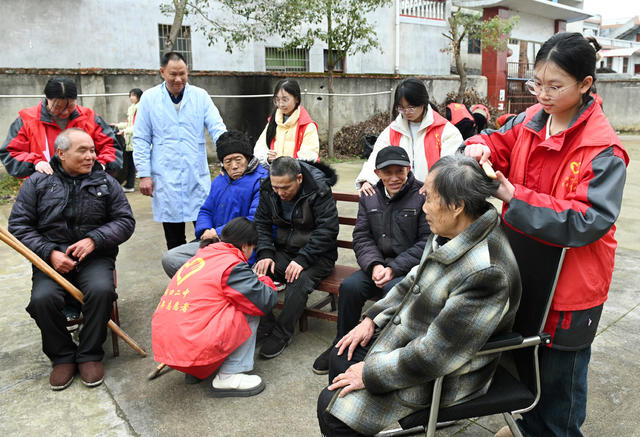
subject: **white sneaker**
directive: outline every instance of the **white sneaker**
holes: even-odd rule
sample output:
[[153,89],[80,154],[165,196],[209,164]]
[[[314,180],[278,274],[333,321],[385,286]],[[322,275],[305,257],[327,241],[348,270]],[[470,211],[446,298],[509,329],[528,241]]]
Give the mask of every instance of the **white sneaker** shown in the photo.
[[245,397],[257,395],[264,390],[265,385],[260,377],[256,375],[249,375],[241,373],[237,373],[222,380],[217,374],[212,381],[213,397]]

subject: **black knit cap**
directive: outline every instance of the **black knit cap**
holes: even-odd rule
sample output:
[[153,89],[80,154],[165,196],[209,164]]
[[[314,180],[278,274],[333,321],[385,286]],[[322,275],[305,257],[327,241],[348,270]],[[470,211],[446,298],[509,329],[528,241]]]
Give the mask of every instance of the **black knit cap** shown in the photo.
[[235,153],[242,153],[249,161],[253,155],[253,149],[247,135],[239,131],[232,130],[224,133],[219,137],[216,143],[216,150],[219,161],[222,162],[225,156]]

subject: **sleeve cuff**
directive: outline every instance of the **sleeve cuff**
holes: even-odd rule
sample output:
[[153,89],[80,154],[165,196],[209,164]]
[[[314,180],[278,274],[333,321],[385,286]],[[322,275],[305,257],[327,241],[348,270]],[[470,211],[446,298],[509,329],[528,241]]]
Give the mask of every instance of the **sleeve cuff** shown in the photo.
[[307,269],[309,267],[309,263],[307,261],[305,257],[299,255],[292,260],[294,261],[303,267],[303,269]]
[[262,250],[258,252],[257,257],[258,260],[267,259],[267,258],[272,259],[276,258],[275,257],[275,252],[269,249],[262,249]]

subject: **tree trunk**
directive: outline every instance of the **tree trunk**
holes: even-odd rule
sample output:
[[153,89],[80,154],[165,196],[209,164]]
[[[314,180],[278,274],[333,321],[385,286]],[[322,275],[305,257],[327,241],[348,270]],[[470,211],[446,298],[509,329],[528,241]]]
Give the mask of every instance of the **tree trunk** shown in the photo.
[[329,92],[328,101],[328,155],[330,159],[333,159],[335,154],[334,152],[333,119],[333,86],[333,73],[335,60],[333,58],[332,22],[332,18],[331,14],[332,10],[332,0],[327,1],[327,24],[328,46],[328,94]]
[[333,87],[333,67],[330,67],[328,73],[328,93],[330,94],[328,97],[328,154],[329,158],[334,158],[334,152],[333,117],[333,109],[334,101],[333,103],[334,96],[332,95],[334,90]]
[[169,35],[165,39],[163,49],[163,54],[173,51],[176,41],[181,29],[182,25],[183,18],[185,13],[186,5],[188,0],[173,0],[174,6],[175,11],[174,18],[170,31]]
[[460,84],[456,101],[462,104],[463,100],[464,94],[466,90],[467,80],[466,68],[462,61],[460,53],[460,42],[454,48],[454,55],[456,66],[460,80]]

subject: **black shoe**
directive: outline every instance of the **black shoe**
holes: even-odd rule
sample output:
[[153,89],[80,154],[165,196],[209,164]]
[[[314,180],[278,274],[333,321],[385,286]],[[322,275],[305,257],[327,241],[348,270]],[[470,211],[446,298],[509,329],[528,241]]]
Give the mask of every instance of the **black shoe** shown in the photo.
[[331,346],[317,357],[313,364],[312,369],[315,374],[322,375],[329,373],[329,366],[331,350],[335,347]]
[[258,342],[260,342],[266,339],[270,336],[271,336],[273,330],[273,326],[267,327],[262,324],[262,323],[257,327],[256,340]]
[[185,374],[185,384],[190,385],[197,384],[204,380],[189,374]]
[[265,339],[260,351],[260,356],[267,359],[273,358],[281,354],[287,346],[291,343],[292,339],[290,338],[286,340],[279,337],[273,334]]

